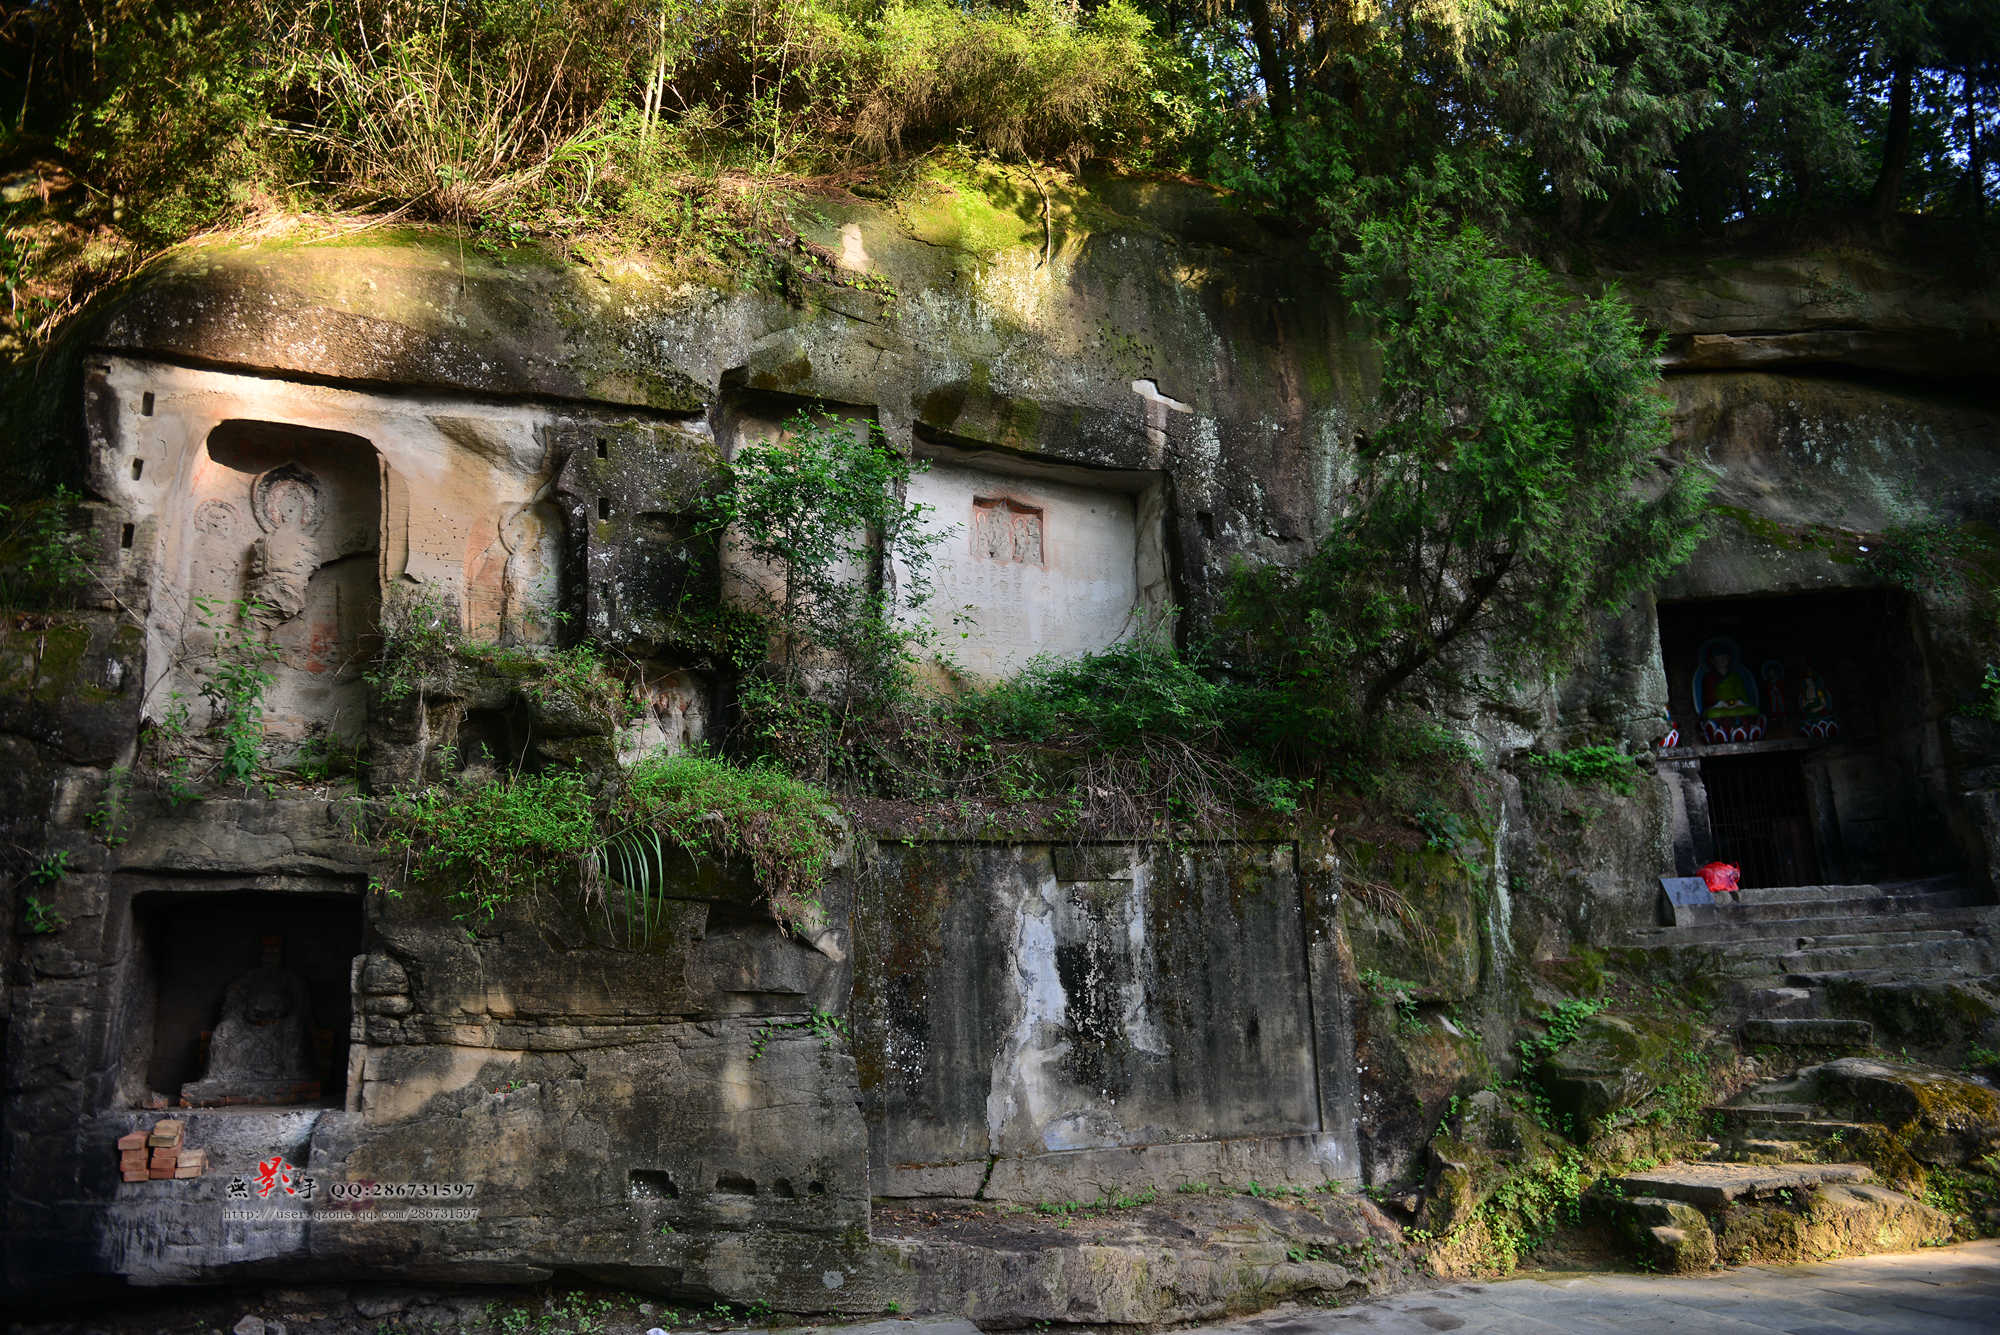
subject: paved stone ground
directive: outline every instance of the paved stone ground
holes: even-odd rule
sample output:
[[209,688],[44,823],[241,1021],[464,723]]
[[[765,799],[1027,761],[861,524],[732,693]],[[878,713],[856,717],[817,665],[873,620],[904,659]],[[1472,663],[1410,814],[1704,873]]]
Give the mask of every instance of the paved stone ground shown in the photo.
[[1686,1332],[1693,1335],[1985,1335],[2000,1331],[2000,1239],[1950,1247],[1809,1265],[1739,1268],[1718,1275],[1676,1278],[1623,1275],[1552,1276],[1493,1283],[1464,1283],[1326,1311],[1297,1308],[1184,1335],[1419,1335],[1458,1330],[1474,1335],[1633,1335],[1645,1332]]

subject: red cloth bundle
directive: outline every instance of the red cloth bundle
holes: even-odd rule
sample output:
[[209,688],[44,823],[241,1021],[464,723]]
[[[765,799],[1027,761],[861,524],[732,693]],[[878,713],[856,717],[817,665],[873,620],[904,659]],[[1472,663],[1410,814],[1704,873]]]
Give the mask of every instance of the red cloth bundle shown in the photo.
[[1698,873],[1709,892],[1716,894],[1737,892],[1740,887],[1741,868],[1737,865],[1719,861],[1713,861],[1698,868]]

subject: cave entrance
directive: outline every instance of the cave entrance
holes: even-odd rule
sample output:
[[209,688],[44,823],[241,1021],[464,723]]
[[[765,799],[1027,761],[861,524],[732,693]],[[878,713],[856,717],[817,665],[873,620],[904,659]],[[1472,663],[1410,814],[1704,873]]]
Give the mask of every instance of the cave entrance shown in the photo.
[[1685,876],[1713,858],[1741,865],[1744,887],[1877,882],[1952,870],[1935,714],[1912,601],[1899,590],[1854,590],[1831,593],[1662,602],[1658,611],[1675,745],[1662,751],[1663,770],[1675,784],[1676,871]]
[[278,1106],[340,1102],[345,1091],[351,1007],[350,968],[362,945],[362,909],[357,894],[247,891],[143,892],[133,899],[137,952],[122,1096],[138,1105],[154,1094],[196,1106]]

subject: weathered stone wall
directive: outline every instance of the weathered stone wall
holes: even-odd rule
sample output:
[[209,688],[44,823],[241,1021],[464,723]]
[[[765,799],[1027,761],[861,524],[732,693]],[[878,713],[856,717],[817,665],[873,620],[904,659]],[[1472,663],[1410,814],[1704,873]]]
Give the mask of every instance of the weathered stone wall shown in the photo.
[[1352,988],[1334,953],[1308,935],[1310,880],[1300,881],[1291,844],[1225,844],[1175,850],[1098,844],[927,845],[880,849],[856,896],[855,1039],[869,1124],[873,1191],[880,1197],[969,1197],[1029,1203],[1238,1180],[1311,1187],[1361,1176],[1344,1072],[1353,1059],[1340,997]]
[[[480,737],[552,762],[615,749],[588,720],[517,719],[512,686],[481,677],[390,708],[347,677],[369,601],[416,577],[447,587],[473,633],[538,645],[554,612],[634,660],[656,708],[632,744],[698,742],[717,707],[712,647],[692,642],[680,610],[722,585],[731,555],[700,539],[700,505],[745,426],[808,403],[879,423],[891,443],[931,456],[941,521],[965,525],[946,596],[989,597],[975,499],[1006,501],[1006,563],[1064,577],[1004,580],[967,665],[1002,672],[1060,621],[1060,648],[1097,647],[1170,604],[1198,631],[1231,559],[1292,560],[1308,551],[1342,503],[1355,433],[1368,425],[1369,359],[1300,241],[1258,230],[1206,191],[1126,181],[1063,197],[1053,219],[964,182],[932,182],[898,205],[832,202],[822,240],[868,287],[797,274],[782,292],[718,291],[629,260],[576,263],[373,233],[341,245],[220,248],[173,257],[99,318],[78,415],[106,597],[76,618],[7,631],[0,647],[0,797],[9,838],[70,853],[74,870],[41,893],[66,925],[6,944],[5,1239],[9,1286],[37,1293],[100,1274],[146,1283],[370,1273],[509,1282],[561,1271],[803,1309],[876,1310],[922,1293],[908,1245],[870,1247],[871,1199],[936,1194],[1028,1202],[1195,1181],[1401,1180],[1442,1105],[1503,1049],[1530,962],[1650,920],[1657,879],[1693,848],[1685,786],[1645,769],[1631,798],[1558,782],[1519,753],[1611,738],[1648,751],[1671,701],[1653,601],[1614,618],[1568,674],[1501,707],[1439,709],[1495,766],[1478,826],[1415,855],[1311,836],[1176,849],[1055,842],[860,844],[829,896],[831,927],[810,946],[783,935],[724,869],[689,870],[664,937],[638,949],[594,909],[524,901],[470,936],[435,905],[368,894],[376,868],[345,804],[316,791],[116,812],[105,791],[185,669],[191,595],[304,582],[303,625],[331,624],[333,693],[309,690],[311,636],[290,648],[283,711],[306,725],[365,703],[376,787],[412,784]],[[1664,332],[1681,444],[1716,474],[1723,517],[1668,601],[1883,587],[1867,535],[1920,518],[1981,532],[2000,522],[1999,413],[1975,377],[1992,361],[1993,301],[1928,272],[1832,253],[1659,261],[1626,277]],[[118,1183],[110,1144],[157,1115],[137,1109],[162,974],[146,958],[148,904],[249,892],[349,902],[356,933],[344,1082],[326,1107],[195,1110],[189,1133],[218,1163],[197,1182]],[[1994,652],[1990,607],[1962,588],[1914,595],[1902,754],[1970,872],[1990,874],[2000,845],[2000,731],[1957,714]],[[478,1220],[430,1224],[322,1220],[272,1229],[223,1221],[226,1181],[278,1152],[324,1181],[472,1181]],[[380,471],[325,476],[328,521],[283,550],[289,445],[363,441]],[[1440,1024],[1405,1034],[1393,1002],[1359,995],[1359,970],[1409,983]],[[1421,934],[1351,878],[1387,880],[1432,930]],[[1077,572],[1059,525],[1087,518],[1096,554]],[[372,567],[338,596],[314,595],[313,571]]]

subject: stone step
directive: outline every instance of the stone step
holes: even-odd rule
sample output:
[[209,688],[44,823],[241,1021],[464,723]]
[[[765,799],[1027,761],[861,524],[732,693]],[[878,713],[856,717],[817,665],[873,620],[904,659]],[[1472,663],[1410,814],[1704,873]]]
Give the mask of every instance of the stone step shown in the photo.
[[1754,1120],[1763,1123],[1802,1122],[1811,1119],[1817,1110],[1816,1105],[1808,1102],[1791,1103],[1775,1102],[1737,1103],[1710,1106],[1706,1111],[1713,1116],[1719,1116],[1727,1126]]
[[1930,941],[1826,947],[1813,946],[1786,953],[1778,958],[1788,972],[1809,972],[1833,969],[1869,969],[1906,968],[1914,972],[1950,972],[1988,968],[1992,948],[1984,941],[1967,938],[1954,941]]
[[1843,985],[1860,986],[1881,983],[1963,982],[1974,981],[1992,983],[1994,970],[1990,965],[1968,970],[1945,969],[1936,971],[1898,967],[1813,969],[1788,970],[1779,974],[1767,976],[1751,975],[1737,980],[1741,986],[1767,982],[1783,986],[1817,991]]
[[1873,1042],[1873,1026],[1866,1021],[1822,1018],[1754,1018],[1745,1021],[1739,1031],[1741,1038],[1750,1043],[1790,1046],[1869,1047]]
[[1818,1088],[1812,1067],[1808,1067],[1784,1077],[1764,1081],[1740,1092],[1728,1102],[1733,1105],[1776,1104],[1814,1106],[1818,1096]]
[[1942,909],[1934,912],[1887,915],[1869,914],[1828,914],[1698,926],[1642,929],[1631,936],[1633,943],[1647,948],[1721,947],[1800,937],[1878,936],[1912,932],[1950,932],[1991,936],[2000,925],[2000,909],[1983,906]]
[[[1758,1116],[1723,1117],[1729,1128],[1728,1145],[1732,1147],[1755,1142],[1794,1143],[1820,1153],[1828,1145],[1852,1145],[1880,1132],[1883,1128],[1873,1123],[1843,1121],[1819,1114],[1801,1119],[1771,1119]],[[1717,1154],[1716,1158],[1729,1158],[1727,1154]]]
[[1760,967],[1771,973],[1799,971],[1786,965],[1796,955],[1859,951],[1896,950],[1899,955],[1882,966],[1901,966],[1922,952],[1935,952],[1953,968],[1959,967],[1960,958],[1981,959],[1991,950],[1983,939],[1958,933],[1936,933],[1905,939],[1896,934],[1840,938],[1820,937],[1789,938],[1744,945],[1706,948],[1714,968],[1731,977],[1744,977]]
[[1646,1172],[1628,1174],[1611,1179],[1609,1185],[1629,1197],[1644,1196],[1680,1201],[1701,1209],[1718,1208],[1742,1199],[1768,1196],[1780,1191],[1808,1190],[1826,1184],[1863,1183],[1873,1181],[1873,1171],[1864,1164],[1749,1164],[1702,1162],[1669,1164]]
[[1853,922],[1839,923],[1840,931],[1808,931],[1713,943],[1708,946],[1726,958],[1759,955],[1781,954],[1794,949],[1833,949],[1857,946],[1955,943],[1978,940],[1975,929],[1962,927],[1926,927],[1906,930],[1856,931]]
[[1911,978],[1981,972],[1992,968],[1993,947],[1982,939],[1964,938],[1958,940],[1802,948],[1777,952],[1716,957],[1716,970],[1721,976],[1737,980],[1763,979],[1779,975],[1786,979],[1817,974],[1866,972],[1886,976]]
[[1715,934],[1725,937],[1735,934],[1754,934],[1775,924],[1882,919],[1892,921],[1981,912],[1966,890],[1943,893],[1905,896],[1873,896],[1817,900],[1764,902],[1740,905],[1718,904],[1702,909],[1681,909],[1674,925],[1643,930],[1641,936],[1677,938]]
[[1782,1018],[1786,1017],[1815,1018],[1821,1016],[1827,1003],[1824,993],[1820,989],[1777,986],[1752,989],[1743,1000],[1748,1013],[1767,1018]]
[[1940,908],[1976,902],[1972,892],[1952,877],[1939,877],[1922,881],[1877,885],[1862,884],[1756,888],[1739,891],[1733,896],[1711,896],[1691,904],[1669,905],[1675,926],[1686,927],[1721,921],[1749,921],[1764,917],[1815,916],[1837,910],[1894,913],[1912,907]]
[[1745,1138],[1731,1145],[1721,1147],[1706,1157],[1718,1162],[1759,1162],[1770,1163],[1796,1161],[1806,1155],[1811,1148],[1809,1141],[1769,1138]]

